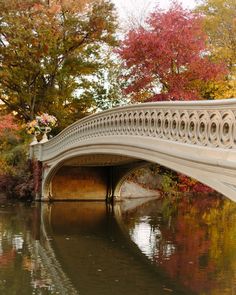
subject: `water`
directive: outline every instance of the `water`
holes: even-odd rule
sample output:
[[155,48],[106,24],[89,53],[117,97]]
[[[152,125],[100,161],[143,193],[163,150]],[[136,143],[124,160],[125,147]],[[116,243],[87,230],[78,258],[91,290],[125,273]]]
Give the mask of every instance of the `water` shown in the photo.
[[191,196],[180,196],[177,198],[170,198],[160,202],[153,201],[145,204],[137,210],[131,212],[123,213],[123,220],[132,240],[152,264],[166,274],[170,279],[191,292],[195,294],[209,294],[213,295],[230,294],[236,294],[236,204],[220,196],[195,194]]
[[236,204],[221,197],[201,195],[166,198],[162,201],[154,200],[123,203],[114,208],[108,207],[103,202],[62,202],[51,204],[30,204],[8,203],[0,204],[0,294],[77,294],[86,295],[155,294],[208,294],[212,295],[231,294],[236,294]]

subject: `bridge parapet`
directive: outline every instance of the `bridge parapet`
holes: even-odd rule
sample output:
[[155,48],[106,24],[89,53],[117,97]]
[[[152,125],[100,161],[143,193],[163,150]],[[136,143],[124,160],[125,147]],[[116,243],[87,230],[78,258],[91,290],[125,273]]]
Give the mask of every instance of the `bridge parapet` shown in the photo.
[[230,149],[235,149],[236,145],[236,99],[231,99],[227,100],[207,101],[173,102],[163,102],[139,104],[116,108],[89,116],[81,120],[76,122],[65,129],[58,135],[47,142],[32,146],[32,155],[41,162],[52,158],[63,152],[65,148],[68,149],[76,145],[80,142],[99,137],[134,136],[143,138],[148,137],[199,146],[204,146],[213,148]]

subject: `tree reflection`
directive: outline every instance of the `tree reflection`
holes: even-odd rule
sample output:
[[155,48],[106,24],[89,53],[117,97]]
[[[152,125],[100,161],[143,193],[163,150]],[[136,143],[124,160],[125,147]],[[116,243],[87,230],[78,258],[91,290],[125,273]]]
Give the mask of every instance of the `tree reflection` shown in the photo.
[[137,210],[123,214],[123,219],[128,227],[131,236],[133,240],[147,257],[153,261],[157,266],[163,270],[175,281],[180,283],[188,289],[199,294],[233,294],[236,283],[236,204],[218,195],[196,194],[190,195],[177,195],[170,198],[166,197],[162,202],[158,201],[153,201],[143,205]]

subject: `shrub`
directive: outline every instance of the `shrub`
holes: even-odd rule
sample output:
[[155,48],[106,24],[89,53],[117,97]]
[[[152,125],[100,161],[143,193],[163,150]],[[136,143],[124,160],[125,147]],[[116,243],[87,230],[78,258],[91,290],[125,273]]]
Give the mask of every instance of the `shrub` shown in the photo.
[[26,136],[25,138],[25,131],[20,129],[14,122],[12,115],[1,116],[0,133],[0,149],[1,153],[0,166],[0,192],[11,198],[24,199],[33,199],[33,181],[32,172],[29,163],[27,154],[28,148],[28,141]]

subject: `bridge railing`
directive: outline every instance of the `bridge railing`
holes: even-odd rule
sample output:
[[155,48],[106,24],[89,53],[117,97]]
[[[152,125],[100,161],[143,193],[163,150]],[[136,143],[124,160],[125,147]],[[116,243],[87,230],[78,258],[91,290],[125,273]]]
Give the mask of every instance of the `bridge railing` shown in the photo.
[[81,142],[97,137],[136,136],[145,138],[148,137],[193,145],[204,146],[215,148],[232,149],[236,149],[236,99],[229,99],[227,100],[176,102],[161,102],[140,104],[114,108],[110,110],[94,114],[72,124],[55,137],[48,141],[49,142],[34,145],[31,152],[32,156],[42,161],[53,158],[57,155]]

